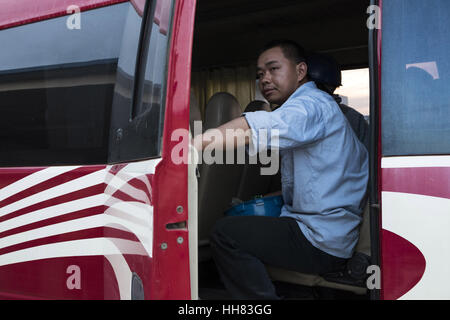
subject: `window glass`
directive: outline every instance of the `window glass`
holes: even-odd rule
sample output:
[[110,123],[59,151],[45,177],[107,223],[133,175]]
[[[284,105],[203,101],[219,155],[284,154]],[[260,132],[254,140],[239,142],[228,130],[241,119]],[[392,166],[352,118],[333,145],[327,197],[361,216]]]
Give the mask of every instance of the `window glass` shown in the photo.
[[[120,66],[130,79],[133,75],[139,37],[140,20],[130,21],[131,14],[137,16],[131,3],[124,3],[81,12],[79,28],[69,28],[67,22],[68,16],[51,19],[0,31],[0,115],[0,166],[24,166],[74,164],[103,164],[107,162],[111,109],[119,59],[121,57]],[[124,26],[134,23],[136,33],[124,34]],[[128,57],[124,59],[122,43],[127,44]],[[128,85],[123,81],[122,87]]]
[[363,115],[368,119],[369,113],[370,86],[369,85],[369,68],[364,68],[362,69],[358,69],[346,70],[342,71],[342,86],[336,89],[335,94],[338,94],[342,98],[342,103],[351,107],[356,110]]
[[450,61],[449,57],[450,47],[449,35],[450,25],[450,1],[446,0],[398,0],[383,2],[382,67],[382,151],[384,156],[406,155],[450,154]]
[[142,55],[139,62],[136,84],[132,98],[133,102],[132,109],[123,108],[120,102],[125,98],[119,93],[115,94],[114,100],[112,134],[113,138],[111,142],[110,162],[121,162],[161,156],[161,150],[165,103],[166,84],[168,64],[171,20],[172,20],[173,0],[158,0],[150,2],[152,7],[147,8],[147,19],[145,33],[142,39]]

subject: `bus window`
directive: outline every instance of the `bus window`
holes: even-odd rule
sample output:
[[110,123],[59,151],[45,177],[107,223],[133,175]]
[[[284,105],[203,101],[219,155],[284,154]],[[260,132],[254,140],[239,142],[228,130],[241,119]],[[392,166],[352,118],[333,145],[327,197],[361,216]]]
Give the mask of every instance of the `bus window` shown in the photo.
[[147,17],[148,21],[142,40],[141,56],[137,68],[136,81],[137,85],[132,93],[132,105],[123,106],[121,101],[126,100],[122,93],[116,90],[114,97],[113,115],[112,119],[111,146],[109,158],[109,162],[117,162],[159,157],[161,153],[162,134],[163,130],[167,67],[169,54],[170,28],[173,12],[173,0],[151,1],[152,7],[147,8]]
[[417,0],[383,1],[383,30],[390,30],[383,32],[382,43],[382,130],[382,148],[384,156],[409,155],[450,154],[450,109],[449,105],[450,97],[450,63],[448,57],[450,50],[450,43],[448,39],[448,31],[450,27],[450,2],[446,0],[423,1]]
[[360,69],[346,70],[342,71],[342,86],[336,89],[335,94],[338,94],[342,99],[342,103],[352,107],[368,119],[369,113],[369,97],[370,93],[369,82],[369,68]]
[[[121,48],[124,28],[130,10],[135,11],[129,2],[96,9],[82,12],[79,28],[69,28],[67,22],[68,17],[61,17],[12,28],[0,31],[0,40],[2,47],[9,49],[0,51],[0,136],[0,166],[28,166],[80,164],[103,164],[107,162],[110,115],[116,76],[117,63]],[[131,56],[130,65],[136,57],[137,47],[129,46]],[[139,32],[135,37],[139,39]]]

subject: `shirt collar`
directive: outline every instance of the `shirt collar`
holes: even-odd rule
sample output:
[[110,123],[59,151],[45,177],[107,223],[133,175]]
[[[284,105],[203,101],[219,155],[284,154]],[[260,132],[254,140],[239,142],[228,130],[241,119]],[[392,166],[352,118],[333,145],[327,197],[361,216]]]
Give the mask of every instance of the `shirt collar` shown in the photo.
[[299,87],[296,91],[296,92],[300,92],[305,91],[311,89],[317,89],[317,87],[314,81],[308,81],[308,82]]
[[292,98],[294,98],[308,91],[313,89],[317,89],[317,87],[314,81],[310,81],[302,85],[298,88],[296,90],[288,99],[286,102],[290,100]]

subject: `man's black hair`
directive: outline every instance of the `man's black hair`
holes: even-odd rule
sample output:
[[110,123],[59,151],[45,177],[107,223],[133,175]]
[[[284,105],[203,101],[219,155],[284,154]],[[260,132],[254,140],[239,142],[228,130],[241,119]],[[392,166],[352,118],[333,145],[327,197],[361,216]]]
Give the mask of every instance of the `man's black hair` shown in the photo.
[[306,54],[304,48],[299,44],[294,41],[290,40],[286,40],[275,40],[271,41],[265,45],[263,47],[260,51],[258,57],[264,52],[268,50],[276,47],[280,47],[285,57],[290,60],[297,64],[301,62],[306,62]]

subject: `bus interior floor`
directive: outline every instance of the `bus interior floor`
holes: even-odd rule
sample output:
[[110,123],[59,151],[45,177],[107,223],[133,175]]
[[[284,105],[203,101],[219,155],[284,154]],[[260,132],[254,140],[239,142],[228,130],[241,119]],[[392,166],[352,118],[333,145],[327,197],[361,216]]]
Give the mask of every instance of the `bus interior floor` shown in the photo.
[[[346,291],[321,287],[312,287],[278,281],[274,281],[274,285],[278,294],[282,300],[369,300],[369,295],[357,295]],[[198,271],[199,277],[199,299],[204,300],[232,300],[232,298],[225,288],[221,280],[214,262],[212,259],[199,263]]]
[[[232,298],[226,290],[221,280],[214,262],[213,260],[210,260],[199,263],[199,298],[202,300],[231,300]],[[316,289],[314,288],[276,281],[274,283],[277,293],[282,299],[293,300],[316,300],[321,298]]]

